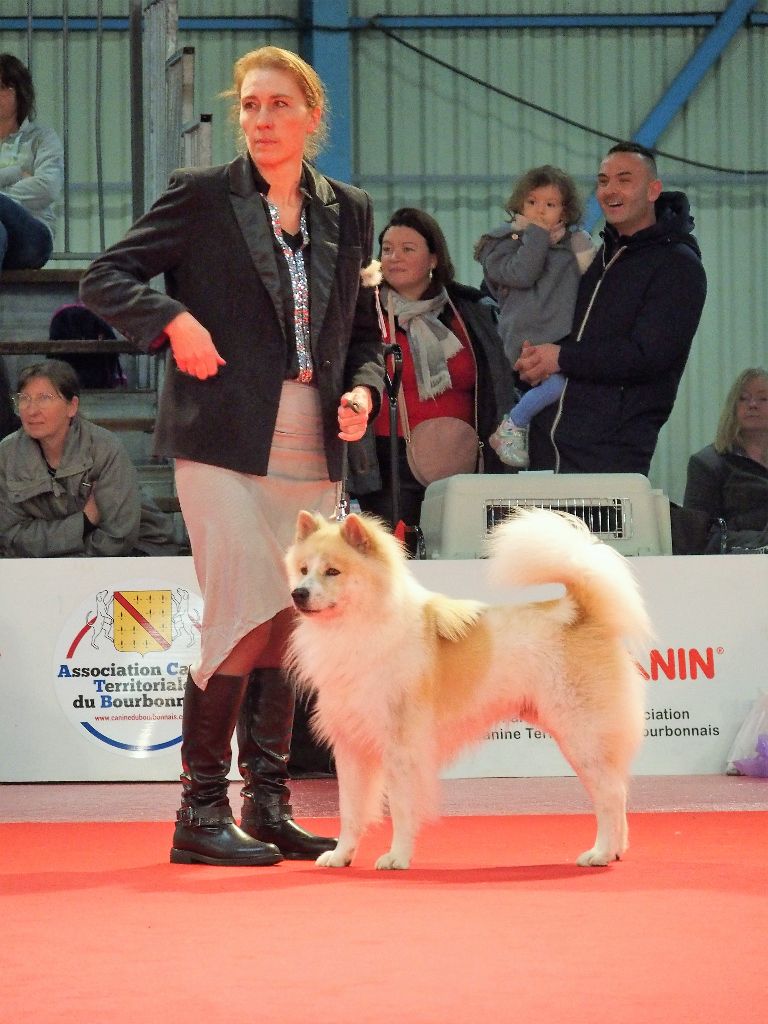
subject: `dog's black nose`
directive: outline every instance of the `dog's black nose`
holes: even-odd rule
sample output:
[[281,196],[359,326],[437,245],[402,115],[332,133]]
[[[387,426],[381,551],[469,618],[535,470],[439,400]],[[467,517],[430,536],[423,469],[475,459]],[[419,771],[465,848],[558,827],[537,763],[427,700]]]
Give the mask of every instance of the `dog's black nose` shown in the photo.
[[295,606],[300,609],[305,608],[309,600],[309,590],[305,587],[298,587],[292,591],[291,596]]

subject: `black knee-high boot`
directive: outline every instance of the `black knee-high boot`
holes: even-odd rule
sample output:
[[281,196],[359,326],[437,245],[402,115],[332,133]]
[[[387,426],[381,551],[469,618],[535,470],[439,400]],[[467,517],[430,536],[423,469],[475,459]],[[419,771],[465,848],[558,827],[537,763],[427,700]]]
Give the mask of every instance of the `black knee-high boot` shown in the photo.
[[322,852],[336,848],[336,840],[315,835],[301,828],[293,819],[288,784],[288,764],[295,702],[294,689],[281,668],[258,668],[251,673],[237,724],[240,770],[244,781],[241,829],[262,842],[275,844],[286,859],[316,859]]
[[188,675],[185,691],[182,731],[182,805],[178,812],[170,859],[172,863],[201,863],[225,866],[259,866],[276,864],[283,859],[276,846],[256,840],[242,831],[234,822],[229,804],[227,775],[231,764],[231,741],[248,677],[213,674],[205,690],[201,690]]

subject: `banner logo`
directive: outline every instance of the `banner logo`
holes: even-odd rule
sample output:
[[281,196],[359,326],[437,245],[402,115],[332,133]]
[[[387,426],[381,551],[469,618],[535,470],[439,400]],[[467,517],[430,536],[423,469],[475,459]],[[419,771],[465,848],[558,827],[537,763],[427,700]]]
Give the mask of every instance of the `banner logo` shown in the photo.
[[158,585],[155,581],[133,581],[117,589],[101,589],[72,613],[56,645],[55,686],[60,705],[69,721],[87,738],[127,757],[149,757],[179,744],[187,669],[199,657],[202,597],[181,586]]
[[172,642],[172,591],[115,591],[113,597],[114,619],[114,644],[117,651],[132,651],[144,653],[151,651],[170,649]]

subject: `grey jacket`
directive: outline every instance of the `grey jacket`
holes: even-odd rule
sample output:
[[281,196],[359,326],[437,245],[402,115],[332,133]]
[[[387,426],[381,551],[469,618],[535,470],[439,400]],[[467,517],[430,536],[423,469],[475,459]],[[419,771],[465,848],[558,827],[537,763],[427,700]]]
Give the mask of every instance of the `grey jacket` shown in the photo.
[[[72,420],[61,462],[54,476],[50,475],[39,444],[20,429],[0,442],[0,552],[7,557],[86,556],[116,556],[138,554],[175,555],[178,549],[172,538],[172,524],[140,491],[136,471],[125,448],[111,432],[78,416]],[[87,533],[83,510],[92,489],[101,515],[98,527]]]
[[559,341],[570,333],[580,278],[596,251],[589,236],[582,230],[570,231],[554,246],[550,245],[549,231],[528,222],[520,229],[514,222],[505,224],[482,236],[476,248],[476,258],[483,266],[485,283],[500,307],[499,331],[507,357],[513,366],[519,356],[523,341],[528,340],[533,344]]

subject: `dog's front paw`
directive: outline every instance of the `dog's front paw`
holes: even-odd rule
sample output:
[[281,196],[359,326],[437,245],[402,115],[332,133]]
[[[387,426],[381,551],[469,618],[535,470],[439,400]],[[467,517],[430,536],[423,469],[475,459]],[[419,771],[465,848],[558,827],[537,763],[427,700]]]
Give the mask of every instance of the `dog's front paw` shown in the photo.
[[579,855],[576,862],[578,866],[606,866],[615,860],[620,860],[619,853],[610,853],[593,848]]
[[338,846],[336,849],[323,852],[316,860],[316,865],[324,867],[345,867],[350,865],[352,858],[351,854],[348,856],[343,853],[339,853]]
[[392,851],[389,851],[378,858],[375,864],[376,870],[404,870],[408,868],[410,863],[410,857],[399,856]]

